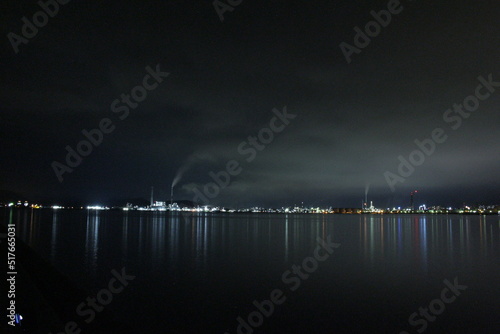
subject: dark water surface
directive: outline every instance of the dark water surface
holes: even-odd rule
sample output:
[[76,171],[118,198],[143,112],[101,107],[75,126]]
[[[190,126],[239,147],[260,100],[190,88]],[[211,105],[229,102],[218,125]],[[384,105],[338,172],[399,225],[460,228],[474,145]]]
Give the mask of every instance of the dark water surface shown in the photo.
[[[135,279],[105,307],[112,311],[136,333],[237,333],[238,317],[245,319],[253,312],[253,323],[258,324],[260,320],[253,302],[267,300],[274,289],[283,291],[281,301],[258,328],[242,329],[242,333],[305,333],[416,333],[428,323],[424,333],[500,333],[500,218],[495,216],[427,215],[343,215],[227,214],[202,214],[185,218],[177,213],[103,211],[7,210],[2,213],[1,222],[16,222],[18,237],[79,286],[94,294],[107,287],[114,269],[119,271],[124,267]],[[310,273],[295,274],[287,271],[314,255],[318,237],[341,245],[323,262],[306,260]],[[450,303],[440,302],[446,279],[453,285],[455,278],[462,288],[455,296],[450,289],[444,295]],[[428,308],[430,303],[437,315],[415,315],[416,326],[408,323],[409,317],[421,307]],[[75,314],[75,321],[84,319]]]

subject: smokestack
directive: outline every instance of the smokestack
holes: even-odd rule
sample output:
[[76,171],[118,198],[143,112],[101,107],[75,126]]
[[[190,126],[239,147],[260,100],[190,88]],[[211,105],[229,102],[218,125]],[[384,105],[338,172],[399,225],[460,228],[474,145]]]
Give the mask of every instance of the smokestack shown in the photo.
[[365,187],[365,197],[364,204],[366,208],[368,206],[367,195],[370,187],[370,183],[367,183]]
[[170,203],[172,207],[173,201],[173,188],[174,188],[172,185],[171,190],[171,203]]
[[151,195],[150,202],[150,206],[153,207],[153,194],[154,188],[152,185],[151,190]]
[[416,189],[415,191],[411,192],[410,195],[410,207],[413,212],[414,210],[414,194],[418,192]]

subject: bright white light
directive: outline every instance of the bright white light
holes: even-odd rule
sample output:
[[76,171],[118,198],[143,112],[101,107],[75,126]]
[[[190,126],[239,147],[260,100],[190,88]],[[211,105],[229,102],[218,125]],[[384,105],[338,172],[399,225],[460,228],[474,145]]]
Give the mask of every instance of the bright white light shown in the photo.
[[105,210],[106,208],[107,207],[97,206],[87,206],[87,209],[94,210]]

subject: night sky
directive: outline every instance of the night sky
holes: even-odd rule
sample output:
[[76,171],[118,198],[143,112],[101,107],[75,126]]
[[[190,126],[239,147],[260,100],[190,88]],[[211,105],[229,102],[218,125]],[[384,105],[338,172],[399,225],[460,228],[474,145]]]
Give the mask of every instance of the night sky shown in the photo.
[[[408,205],[410,191],[418,189],[417,203],[431,205],[498,204],[499,200],[500,20],[500,1],[401,1],[398,12],[366,45],[350,55],[350,64],[340,46],[343,42],[355,47],[355,26],[362,28],[375,18],[369,13],[387,9],[388,1],[245,1],[224,13],[222,23],[212,1],[69,1],[33,37],[18,45],[17,54],[7,34],[22,36],[23,16],[33,23],[33,15],[42,9],[35,1],[5,0],[0,11],[3,40],[1,47],[0,133],[1,146],[0,189],[15,191],[33,199],[47,201],[79,200],[91,203],[123,198],[149,197],[150,187],[155,186],[157,200],[168,200],[172,182],[179,170],[184,173],[175,188],[175,199],[193,199],[193,191],[212,181],[209,173],[225,170],[228,161],[237,160],[241,169],[210,203],[237,207],[253,205],[277,206],[298,204],[358,208],[365,193],[380,207]],[[438,127],[446,137],[402,183],[398,182],[392,191],[386,180],[387,171],[397,175],[400,155],[407,159],[417,147],[414,141],[429,139]],[[98,128],[103,119],[109,119],[108,128],[112,128],[71,173],[64,173],[60,183],[52,163],[66,164],[67,145],[74,149],[85,138],[81,131]],[[295,117],[251,158],[251,153],[240,154],[238,148],[265,128],[269,128],[275,112],[284,110]],[[134,109],[121,102],[122,112],[113,112],[112,103],[142,84],[146,75],[157,68],[167,73]],[[485,97],[466,118],[449,108],[476,94],[480,76],[498,84],[478,90]]]

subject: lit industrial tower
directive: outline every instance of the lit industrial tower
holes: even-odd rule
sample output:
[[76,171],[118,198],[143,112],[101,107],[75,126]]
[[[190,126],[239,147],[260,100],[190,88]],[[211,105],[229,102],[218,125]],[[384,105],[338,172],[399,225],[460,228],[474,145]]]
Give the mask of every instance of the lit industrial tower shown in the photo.
[[171,191],[171,199],[170,204],[172,207],[173,201],[173,190],[174,186],[172,184]]
[[410,207],[413,212],[414,210],[414,194],[418,192],[416,189],[415,191],[411,192],[410,195]]
[[153,200],[153,194],[154,188],[152,185],[151,190],[151,196],[150,201],[150,205],[152,208],[154,203]]

